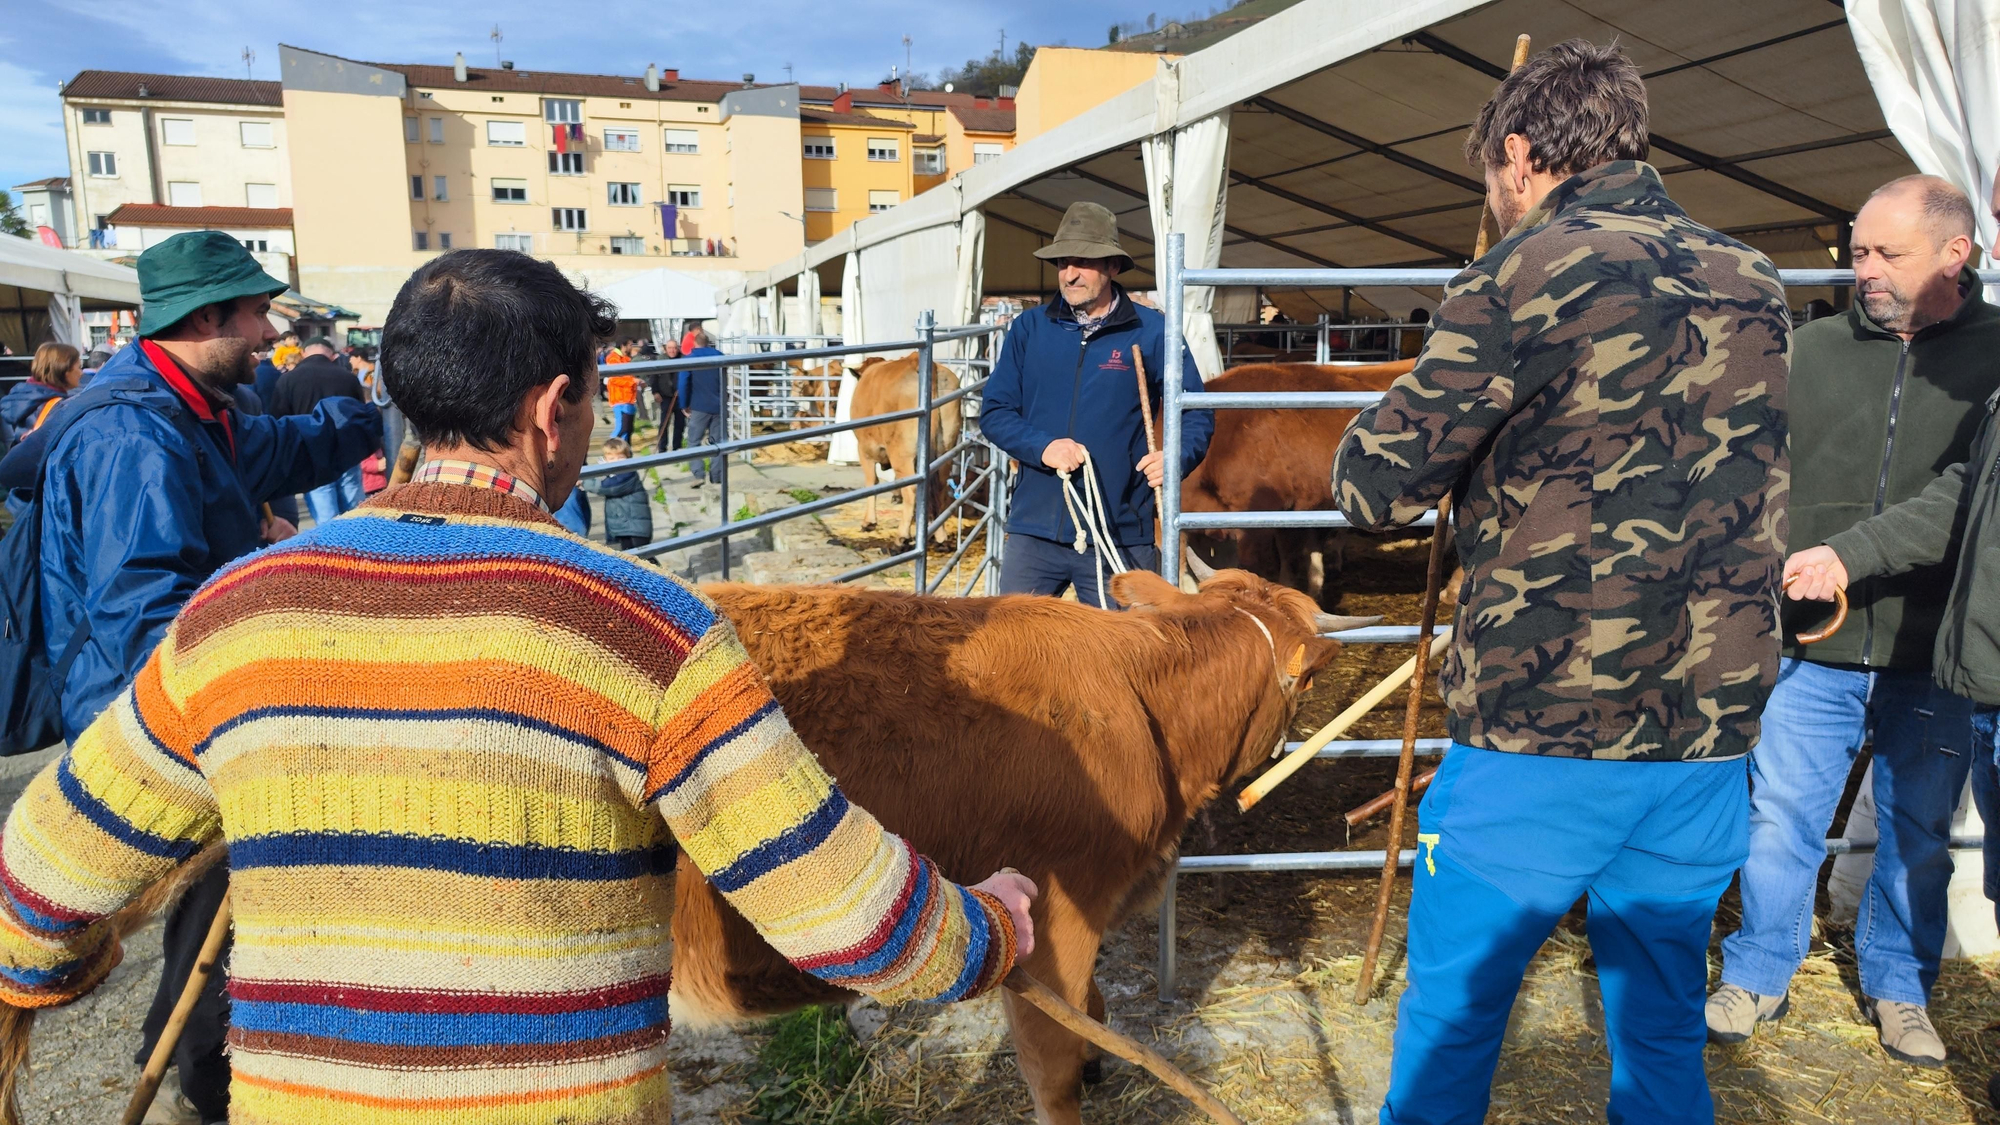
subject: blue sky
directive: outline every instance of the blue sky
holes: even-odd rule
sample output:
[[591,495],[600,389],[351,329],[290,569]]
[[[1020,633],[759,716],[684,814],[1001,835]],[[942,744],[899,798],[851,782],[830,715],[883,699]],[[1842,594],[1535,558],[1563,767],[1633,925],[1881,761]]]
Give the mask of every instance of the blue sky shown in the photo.
[[56,84],[87,68],[244,77],[243,47],[255,51],[254,78],[276,79],[278,42],[378,61],[447,63],[461,49],[476,66],[494,64],[490,32],[497,23],[502,32],[501,55],[525,69],[637,74],[651,61],[693,77],[731,79],[752,71],[760,81],[783,81],[788,63],[796,80],[808,83],[873,83],[904,62],[903,35],[909,35],[916,70],[928,74],[992,52],[1004,28],[1009,43],[1101,45],[1112,22],[1141,20],[1156,10],[1162,20],[1208,6],[1187,0],[1114,0],[1089,7],[1066,0],[758,0],[663,4],[632,0],[593,0],[583,4],[522,0],[448,0],[443,5],[384,0],[88,0],[14,3],[0,33],[0,187],[67,172]]

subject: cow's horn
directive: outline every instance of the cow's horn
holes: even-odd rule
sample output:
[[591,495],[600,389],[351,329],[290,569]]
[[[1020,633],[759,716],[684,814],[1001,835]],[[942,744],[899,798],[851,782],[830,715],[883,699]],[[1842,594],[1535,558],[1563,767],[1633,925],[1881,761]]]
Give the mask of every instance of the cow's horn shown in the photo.
[[1187,568],[1199,584],[1205,582],[1216,576],[1216,570],[1201,560],[1192,549],[1185,549],[1184,554],[1184,561]]
[[1334,633],[1377,625],[1383,620],[1382,616],[1345,616],[1322,613],[1316,613],[1315,620],[1317,630],[1321,633]]

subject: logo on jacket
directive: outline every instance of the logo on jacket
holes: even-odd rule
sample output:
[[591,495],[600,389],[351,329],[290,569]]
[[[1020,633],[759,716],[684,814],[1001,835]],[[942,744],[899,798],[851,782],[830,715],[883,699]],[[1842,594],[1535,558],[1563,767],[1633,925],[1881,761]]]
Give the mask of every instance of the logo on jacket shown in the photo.
[[1106,362],[1100,365],[1100,370],[1118,370],[1123,371],[1131,369],[1129,364],[1124,360],[1122,348],[1114,348]]

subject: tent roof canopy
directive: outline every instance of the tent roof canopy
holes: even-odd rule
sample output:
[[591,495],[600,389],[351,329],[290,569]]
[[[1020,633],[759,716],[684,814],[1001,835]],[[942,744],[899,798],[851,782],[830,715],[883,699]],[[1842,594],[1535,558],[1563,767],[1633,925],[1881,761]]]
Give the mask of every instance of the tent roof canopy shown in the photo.
[[[985,293],[1037,294],[1053,289],[1053,275],[1029,253],[1050,239],[1064,207],[1083,198],[1103,203],[1119,216],[1122,238],[1141,264],[1123,279],[1132,289],[1152,286],[1152,230],[1139,142],[1159,129],[1225,109],[1231,110],[1228,201],[1221,262],[1224,267],[1455,266],[1471,257],[1483,199],[1483,183],[1461,154],[1466,130],[1508,65],[1516,36],[1527,32],[1538,49],[1572,37],[1619,43],[1647,77],[1653,162],[1676,200],[1698,219],[1758,247],[1783,266],[1830,266],[1847,239],[1846,224],[1876,185],[1916,169],[1889,132],[1837,0],[1677,0],[1672,5],[1631,0],[1412,0],[1308,0],[1175,65],[1154,79],[886,214],[875,217],[770,273],[773,278],[978,207],[989,217]],[[1435,298],[1410,291],[1368,293],[1396,314]],[[1312,294],[1302,299],[1337,309],[1339,294]],[[956,186],[957,208],[930,201]],[[771,284],[752,277],[746,292]]]
[[133,308],[141,304],[136,270],[71,251],[47,246],[27,239],[0,236],[0,286],[11,286],[51,294],[74,295],[94,307],[99,303]]
[[619,318],[633,320],[685,319],[700,320],[716,316],[716,293],[712,284],[700,277],[662,267],[627,276],[603,286],[595,292],[617,307]]

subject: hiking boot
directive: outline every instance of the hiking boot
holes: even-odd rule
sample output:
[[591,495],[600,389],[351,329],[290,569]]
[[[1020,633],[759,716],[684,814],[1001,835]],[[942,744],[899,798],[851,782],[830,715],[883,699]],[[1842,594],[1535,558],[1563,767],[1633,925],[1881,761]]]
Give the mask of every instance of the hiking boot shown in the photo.
[[1881,1044],[1887,1054],[1900,1061],[1921,1067],[1936,1068],[1945,1065],[1947,1052],[1923,1005],[1875,999],[1867,1000],[1867,1015],[1879,1030]]
[[1709,1041],[1724,1044],[1740,1043],[1749,1039],[1757,1024],[1781,1019],[1789,1011],[1789,994],[1773,997],[1761,996],[1734,985],[1724,983],[1708,998],[1704,1009]]

